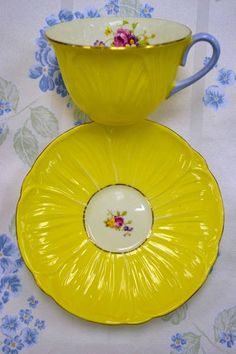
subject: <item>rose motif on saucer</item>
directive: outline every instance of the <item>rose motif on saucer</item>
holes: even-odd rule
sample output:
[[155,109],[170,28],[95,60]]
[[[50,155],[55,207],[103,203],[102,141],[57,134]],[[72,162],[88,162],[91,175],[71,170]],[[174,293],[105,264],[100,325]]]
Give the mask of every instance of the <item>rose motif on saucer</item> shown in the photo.
[[132,220],[125,221],[125,216],[127,215],[127,211],[120,212],[118,211],[115,213],[111,212],[113,211],[108,210],[107,214],[107,218],[104,222],[106,226],[117,231],[123,231],[123,235],[124,237],[129,236],[131,236],[131,232],[133,231],[133,227],[129,226],[132,224]]
[[[19,246],[25,262],[33,274],[39,286],[66,310],[78,316],[92,321],[109,324],[138,323],[146,321],[154,317],[164,315],[186,302],[204,283],[217,257],[222,232],[224,216],[223,205],[219,188],[205,161],[186,141],[169,129],[154,122],[145,121],[140,124],[124,127],[113,127],[92,123],[76,127],[57,138],[43,151],[24,180],[17,210],[17,229]],[[125,236],[126,231],[132,235]]]

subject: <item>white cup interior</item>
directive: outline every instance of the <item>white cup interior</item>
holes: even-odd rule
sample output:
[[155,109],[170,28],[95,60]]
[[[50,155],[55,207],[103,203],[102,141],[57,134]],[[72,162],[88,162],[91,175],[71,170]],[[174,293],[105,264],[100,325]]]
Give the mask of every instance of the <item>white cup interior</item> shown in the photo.
[[191,30],[186,26],[182,24],[168,20],[158,19],[132,18],[127,18],[128,24],[122,26],[124,18],[112,17],[105,17],[107,18],[83,19],[62,23],[61,23],[50,28],[46,31],[46,36],[53,41],[69,44],[85,46],[92,46],[96,40],[103,41],[105,42],[108,38],[104,33],[107,26],[110,26],[114,31],[121,27],[131,29],[131,23],[138,23],[134,33],[137,35],[146,31],[148,36],[155,34],[154,38],[149,40],[150,45],[155,45],[168,43],[178,41],[185,38],[191,34]]

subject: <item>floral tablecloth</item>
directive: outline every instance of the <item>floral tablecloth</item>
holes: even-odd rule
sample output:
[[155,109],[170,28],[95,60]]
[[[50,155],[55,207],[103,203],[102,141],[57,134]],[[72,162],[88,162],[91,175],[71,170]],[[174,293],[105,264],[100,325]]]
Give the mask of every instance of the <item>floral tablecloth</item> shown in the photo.
[[[1,44],[0,65],[0,312],[0,348],[3,353],[17,354],[21,352],[36,353],[126,354],[205,353],[236,353],[236,244],[235,240],[236,218],[236,189],[235,185],[236,165],[236,121],[235,117],[236,105],[236,68],[235,59],[236,55],[235,26],[236,2],[232,0],[163,0],[143,2],[136,0],[79,1],[67,0],[42,1],[13,0],[1,2],[0,21]],[[15,212],[22,181],[37,156],[52,139],[69,128],[86,122],[89,118],[73,104],[67,94],[55,57],[44,36],[45,29],[61,21],[70,21],[77,18],[106,16],[110,15],[160,17],[177,20],[190,26],[194,32],[207,31],[215,35],[221,43],[222,53],[218,64],[206,78],[165,102],[150,118],[168,126],[180,134],[205,157],[221,188],[225,206],[225,226],[218,259],[206,283],[189,301],[176,311],[162,318],[155,319],[143,325],[113,327],[86,322],[67,313],[37,287],[32,276],[23,263],[17,246],[15,224]],[[206,45],[199,45],[193,50],[187,67],[179,71],[180,78],[188,75],[206,63],[210,54]]]

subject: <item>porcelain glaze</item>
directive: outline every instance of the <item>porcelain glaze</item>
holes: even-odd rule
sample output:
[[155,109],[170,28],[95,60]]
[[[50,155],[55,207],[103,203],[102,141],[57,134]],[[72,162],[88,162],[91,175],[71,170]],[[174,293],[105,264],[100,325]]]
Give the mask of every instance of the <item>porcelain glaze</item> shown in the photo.
[[[47,147],[37,160],[24,181],[17,211],[17,229],[19,246],[25,262],[33,274],[39,286],[59,304],[73,314],[92,321],[111,324],[144,322],[153,317],[163,315],[177,308],[196,292],[206,279],[218,254],[218,248],[223,226],[223,206],[219,189],[203,158],[180,137],[165,127],[145,120],[143,123],[128,127],[108,127],[93,123],[74,128],[58,138]],[[86,231],[84,223],[85,210],[91,198],[106,187],[119,184],[130,186],[145,196],[153,211],[153,225],[150,233],[144,242],[132,251],[124,253],[116,253],[103,250],[94,243]],[[135,231],[135,222],[123,205],[118,209],[114,206],[109,217],[106,204],[101,217],[101,225],[106,229],[107,220],[122,214],[125,223]],[[106,237],[125,237],[116,230]]]
[[198,80],[210,70],[217,62],[220,52],[218,42],[213,36],[206,34],[202,36],[198,35],[197,40],[194,39],[193,43],[202,40],[209,42],[213,49],[212,59],[202,70],[183,82],[178,83],[175,90],[175,80],[178,67],[191,47],[192,38],[190,29],[184,25],[166,20],[133,18],[129,19],[129,23],[137,23],[136,32],[141,31],[156,37],[149,39],[150,45],[137,47],[101,47],[92,45],[98,38],[105,41],[105,27],[117,28],[122,25],[124,18],[100,18],[98,19],[86,19],[59,24],[50,28],[46,32],[47,37],[54,47],[65,84],[74,102],[96,122],[109,125],[126,125],[140,122],[149,116],[158,106],[164,100],[169,96]]
[[144,195],[143,195],[137,190],[129,186],[118,184],[106,187],[95,194],[90,200],[86,207],[84,217],[86,230],[89,236],[97,246],[105,250],[112,252],[120,253],[132,251],[138,247],[144,242],[151,232],[153,221],[153,216],[151,207]]

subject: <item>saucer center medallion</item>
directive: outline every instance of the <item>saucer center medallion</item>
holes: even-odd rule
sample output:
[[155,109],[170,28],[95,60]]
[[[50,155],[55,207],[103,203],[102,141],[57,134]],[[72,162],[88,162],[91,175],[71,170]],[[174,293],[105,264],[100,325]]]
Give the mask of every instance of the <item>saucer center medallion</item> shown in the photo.
[[93,195],[85,208],[84,219],[85,228],[89,238],[100,248],[106,251],[117,253],[122,253],[134,250],[142,244],[143,244],[151,231],[153,222],[153,215],[151,207],[148,201],[144,195],[136,189],[130,186],[119,184],[106,187],[102,189]]

